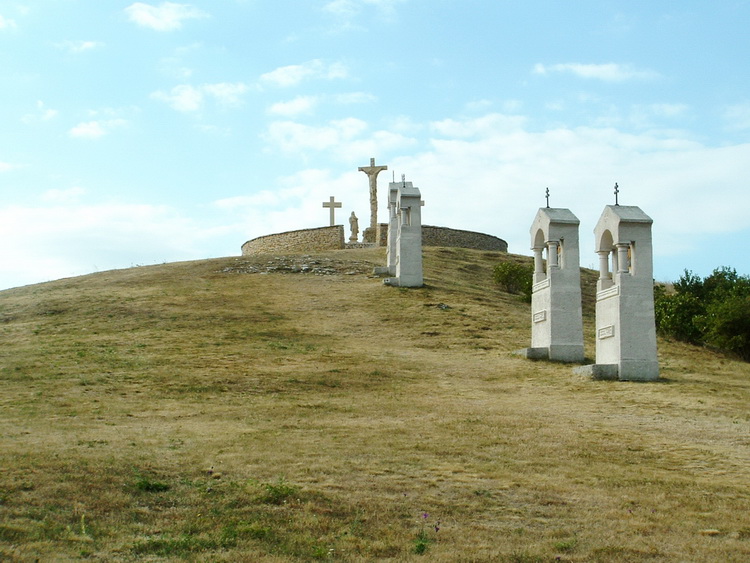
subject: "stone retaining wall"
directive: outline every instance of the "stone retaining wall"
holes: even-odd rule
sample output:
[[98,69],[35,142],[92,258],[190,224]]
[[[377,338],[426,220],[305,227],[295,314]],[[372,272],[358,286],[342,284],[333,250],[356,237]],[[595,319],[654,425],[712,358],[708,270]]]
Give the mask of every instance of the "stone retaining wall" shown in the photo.
[[[242,245],[242,254],[247,255],[271,253],[300,252],[308,252],[343,249],[346,247],[344,237],[344,228],[341,224],[336,226],[293,231],[262,236],[251,240]],[[507,252],[507,242],[494,236],[483,233],[439,227],[422,225],[422,245],[466,248],[482,250]],[[377,230],[377,244],[384,247],[387,243],[387,224],[379,224]]]
[[285,232],[258,237],[247,242],[242,245],[242,255],[294,252],[299,251],[310,252],[342,249],[345,247],[344,240],[344,227],[340,225],[333,226]]
[[482,233],[441,227],[422,225],[422,246],[431,246],[456,247],[492,251],[497,251],[508,252],[508,247],[507,242],[497,237]]

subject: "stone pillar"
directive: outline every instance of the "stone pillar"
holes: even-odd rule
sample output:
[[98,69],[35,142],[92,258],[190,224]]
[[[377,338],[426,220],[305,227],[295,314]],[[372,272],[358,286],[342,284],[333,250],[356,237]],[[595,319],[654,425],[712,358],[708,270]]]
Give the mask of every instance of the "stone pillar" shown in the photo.
[[[535,263],[534,284],[532,290],[532,330],[531,347],[519,352],[529,358],[569,362],[582,362],[584,358],[578,234],[579,220],[569,209],[539,208],[531,228],[531,237]],[[547,273],[543,273],[542,250],[547,247]]]
[[548,268],[555,268],[559,267],[558,258],[559,258],[558,251],[559,245],[559,241],[551,240],[547,242],[548,246]]
[[[399,183],[392,183],[390,188],[396,187],[396,201],[392,212],[395,217],[395,236],[391,237],[391,233],[389,229],[389,269],[392,261],[395,268],[395,277],[383,280],[385,284],[406,287],[421,287],[423,283],[422,252],[421,197],[419,189],[410,182],[403,181]],[[392,240],[394,245],[395,257],[391,251]]]
[[600,291],[612,286],[612,279],[609,268],[609,261],[610,251],[598,251],[599,259],[599,278],[597,284],[597,290]]
[[608,205],[604,210],[595,228],[596,250],[599,255],[601,265],[610,254],[613,260],[611,281],[600,276],[598,287],[596,309],[596,365],[587,366],[581,371],[595,377],[625,380],[652,381],[658,379],[659,375],[656,341],[653,291],[652,220],[639,207],[631,206]]

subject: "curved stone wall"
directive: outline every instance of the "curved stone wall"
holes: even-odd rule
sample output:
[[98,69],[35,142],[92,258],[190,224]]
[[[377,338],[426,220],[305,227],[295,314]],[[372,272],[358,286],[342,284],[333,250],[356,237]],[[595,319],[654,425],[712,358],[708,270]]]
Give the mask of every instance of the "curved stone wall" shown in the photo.
[[492,251],[497,251],[508,252],[508,247],[507,242],[497,237],[482,233],[441,227],[422,225],[422,246],[433,246],[456,247]]
[[[271,253],[300,252],[309,252],[341,249],[345,248],[344,228],[341,224],[337,226],[298,230],[262,236],[251,240],[242,245],[242,254],[247,255]],[[422,245],[466,248],[482,250],[507,252],[507,242],[495,236],[482,233],[441,227],[422,225]],[[387,242],[387,224],[379,224],[377,231],[377,241],[379,246],[385,246]]]
[[344,249],[344,228],[341,224],[334,226],[300,230],[261,236],[246,242],[242,246],[242,255],[247,255],[271,253],[280,253],[300,251],[320,251]]

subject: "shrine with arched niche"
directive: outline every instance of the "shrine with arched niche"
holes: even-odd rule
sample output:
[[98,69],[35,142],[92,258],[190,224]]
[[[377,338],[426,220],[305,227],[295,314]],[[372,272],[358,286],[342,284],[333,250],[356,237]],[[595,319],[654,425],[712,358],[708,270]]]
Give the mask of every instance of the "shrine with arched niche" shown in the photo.
[[584,358],[581,299],[578,218],[568,209],[547,207],[539,209],[530,229],[532,249],[534,254],[534,268],[532,292],[532,323],[531,347],[521,352],[529,358],[569,362],[582,362]]
[[607,205],[604,210],[594,230],[597,253],[599,257],[599,278],[597,283],[596,310],[596,366],[587,366],[594,376],[613,379],[649,381],[659,379],[657,354],[653,290],[652,219],[636,206]]

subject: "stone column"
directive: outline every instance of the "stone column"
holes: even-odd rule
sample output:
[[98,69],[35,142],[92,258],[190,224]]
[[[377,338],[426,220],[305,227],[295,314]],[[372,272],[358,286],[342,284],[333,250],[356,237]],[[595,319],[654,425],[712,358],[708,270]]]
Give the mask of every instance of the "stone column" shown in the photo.
[[558,249],[559,241],[548,241],[548,268],[556,268],[559,266],[558,259]]
[[537,283],[545,279],[545,276],[543,260],[543,247],[533,247],[534,257],[534,270],[533,283]]
[[628,262],[628,252],[630,245],[627,243],[619,243],[616,245],[617,249],[617,253],[618,257],[617,262],[618,266],[617,273],[626,273],[629,271]]

